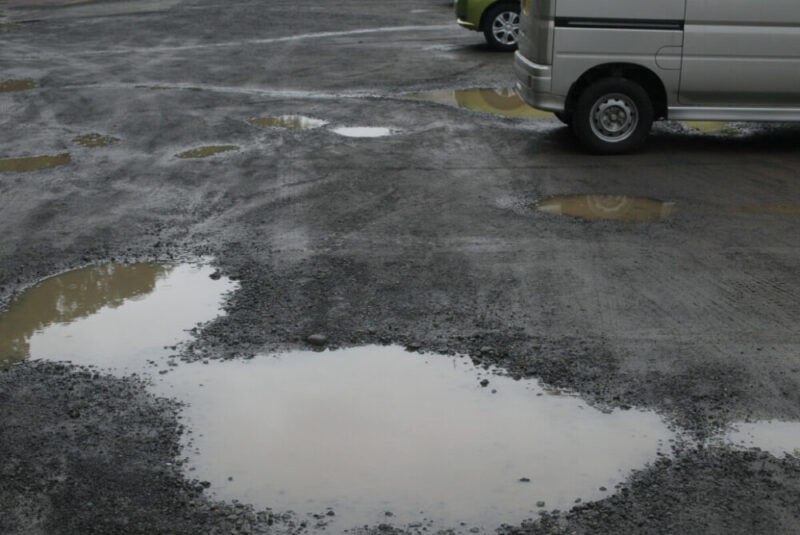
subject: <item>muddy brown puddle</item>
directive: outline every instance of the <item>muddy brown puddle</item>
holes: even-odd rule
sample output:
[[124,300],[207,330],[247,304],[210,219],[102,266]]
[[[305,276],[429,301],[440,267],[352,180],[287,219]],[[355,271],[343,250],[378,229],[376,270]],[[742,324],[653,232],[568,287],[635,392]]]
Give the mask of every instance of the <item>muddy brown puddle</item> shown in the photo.
[[230,145],[213,145],[209,146],[205,146],[192,149],[183,152],[176,155],[176,157],[184,159],[195,159],[206,158],[218,154],[226,152],[239,150],[240,146]]
[[108,147],[120,141],[118,138],[97,133],[88,134],[76,137],[72,141],[88,148]]
[[656,222],[665,221],[674,211],[674,203],[660,201],[652,199],[623,196],[593,195],[566,195],[547,198],[535,204],[534,208],[539,211],[551,214],[565,215],[592,220],[613,220],[630,223],[635,222]]
[[213,280],[208,276],[214,271],[207,266],[146,264],[102,265],[69,272],[45,280],[27,290],[11,303],[7,311],[0,313],[0,367],[28,358],[54,360],[121,370],[139,371],[147,366],[148,359],[155,361],[173,352],[164,348],[188,339],[189,335],[185,330],[193,328],[197,322],[209,321],[218,315],[223,295],[233,288],[233,284],[225,279]]
[[516,380],[477,367],[466,357],[411,353],[397,346],[370,346],[332,351],[297,351],[239,361],[170,362],[175,346],[190,338],[192,328],[219,315],[225,294],[237,287],[207,266],[150,264],[110,265],[75,270],[46,280],[22,293],[0,317],[0,356],[6,366],[27,358],[55,360],[95,366],[120,374],[138,373],[153,377],[152,391],[189,403],[184,412],[191,431],[184,436],[184,454],[190,458],[186,476],[211,482],[210,491],[220,498],[243,501],[278,511],[293,510],[300,517],[335,532],[365,524],[385,523],[412,528],[458,527],[489,532],[504,522],[518,523],[546,509],[567,509],[578,500],[589,501],[607,497],[632,469],[641,468],[667,448],[672,433],[658,414],[636,410],[601,412],[568,393],[544,390],[536,381]]
[[321,127],[327,124],[327,121],[301,115],[282,115],[278,116],[260,117],[251,119],[249,122],[255,126],[270,128],[293,129],[312,129]]
[[403,94],[403,98],[439,103],[482,112],[500,115],[508,117],[541,119],[554,117],[552,113],[541,111],[527,105],[517,94],[513,88],[473,88],[460,90],[439,90],[424,92]]
[[37,82],[33,80],[29,79],[24,79],[22,80],[10,80],[0,81],[0,93],[7,92],[11,92],[31,90],[37,88]]
[[56,167],[67,164],[71,161],[71,155],[66,153],[51,156],[49,155],[28,157],[0,159],[0,172],[28,172]]

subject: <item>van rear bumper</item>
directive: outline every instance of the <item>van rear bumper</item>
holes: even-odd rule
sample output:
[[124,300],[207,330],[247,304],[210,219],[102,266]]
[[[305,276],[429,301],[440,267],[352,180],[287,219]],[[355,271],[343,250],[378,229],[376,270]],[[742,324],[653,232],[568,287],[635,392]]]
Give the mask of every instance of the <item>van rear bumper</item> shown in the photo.
[[563,112],[565,107],[565,97],[551,93],[552,81],[552,67],[537,64],[528,60],[517,51],[514,60],[514,70],[518,80],[517,91],[522,99],[530,106],[547,111],[556,112]]

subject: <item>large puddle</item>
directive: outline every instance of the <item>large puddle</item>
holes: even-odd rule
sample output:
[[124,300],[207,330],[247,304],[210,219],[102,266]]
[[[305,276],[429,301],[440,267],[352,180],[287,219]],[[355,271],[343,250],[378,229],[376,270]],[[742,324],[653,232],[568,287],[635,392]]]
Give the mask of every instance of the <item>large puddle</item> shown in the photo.
[[105,265],[77,270],[47,279],[20,295],[0,317],[0,367],[27,358],[41,358],[136,372],[146,369],[149,360],[165,366],[160,359],[174,352],[169,348],[190,337],[185,330],[193,328],[198,322],[206,322],[218,315],[223,295],[234,286],[225,279],[212,280],[209,275],[214,271],[208,266],[147,264]]
[[185,410],[192,432],[185,436],[185,454],[190,457],[189,477],[209,481],[215,495],[281,511],[292,510],[301,518],[336,532],[365,524],[388,523],[417,530],[461,526],[461,531],[494,529],[504,522],[518,523],[546,509],[568,509],[578,500],[596,500],[608,495],[631,471],[655,459],[673,434],[655,413],[632,410],[603,413],[571,395],[544,390],[537,382],[513,379],[476,367],[469,358],[409,353],[399,347],[370,346],[336,351],[300,351],[242,361],[171,362],[177,345],[189,338],[191,329],[218,316],[223,298],[236,285],[205,266],[137,264],[94,266],[49,278],[20,295],[0,317],[0,367],[31,357],[107,368],[118,374],[143,373],[155,378],[153,391],[190,403]]
[[624,222],[659,222],[668,219],[674,209],[674,203],[660,201],[652,199],[623,196],[591,195],[566,195],[547,198],[535,204],[535,209],[539,211],[554,214],[565,215],[593,220],[614,220]]
[[371,346],[326,352],[300,351],[275,357],[263,356],[244,362],[181,365],[157,387],[160,392],[190,402],[185,414],[195,432],[190,457],[194,477],[210,481],[217,496],[304,514],[321,514],[336,531],[364,524],[390,523],[399,526],[464,526],[464,530],[490,528],[536,516],[538,509],[569,509],[578,500],[596,500],[608,495],[633,470],[653,461],[672,433],[656,414],[632,410],[603,413],[574,396],[548,394],[534,381],[517,381],[476,368],[468,358],[409,353],[398,347]]
[[552,113],[541,111],[531,107],[524,103],[513,88],[474,88],[461,90],[438,90],[426,92],[405,94],[403,97],[417,100],[421,100],[454,106],[467,109],[510,117],[523,118],[548,118],[553,117]]

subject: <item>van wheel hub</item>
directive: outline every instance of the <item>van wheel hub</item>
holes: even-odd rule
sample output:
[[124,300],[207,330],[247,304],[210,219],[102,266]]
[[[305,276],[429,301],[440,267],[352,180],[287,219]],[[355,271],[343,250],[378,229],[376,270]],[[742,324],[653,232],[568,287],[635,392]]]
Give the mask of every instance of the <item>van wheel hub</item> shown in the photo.
[[639,121],[636,105],[628,96],[620,94],[605,95],[596,101],[590,113],[591,126],[595,135],[606,142],[619,142],[629,138],[637,128]]

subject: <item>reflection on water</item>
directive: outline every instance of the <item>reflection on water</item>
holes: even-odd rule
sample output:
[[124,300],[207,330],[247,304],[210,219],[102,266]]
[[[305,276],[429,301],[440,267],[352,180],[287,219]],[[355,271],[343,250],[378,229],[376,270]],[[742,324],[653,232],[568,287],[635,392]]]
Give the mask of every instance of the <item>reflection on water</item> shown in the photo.
[[735,424],[736,429],[726,435],[725,440],[734,444],[750,448],[755,447],[768,452],[777,457],[783,457],[786,453],[800,458],[800,422],[768,421]]
[[560,214],[595,220],[599,219],[614,220],[625,222],[657,222],[666,220],[674,210],[674,203],[660,201],[651,199],[622,196],[582,195],[554,196],[535,204],[535,208],[540,211],[555,214]]
[[501,115],[509,117],[526,118],[546,118],[553,117],[552,113],[541,111],[531,107],[524,103],[513,88],[475,88],[463,90],[441,90],[418,93],[413,93],[402,95],[406,98],[421,100],[451,105],[467,109]]
[[105,265],[81,269],[50,278],[24,292],[0,317],[0,367],[27,358],[42,358],[109,367],[133,366],[141,369],[146,361],[165,354],[164,346],[175,344],[186,338],[184,330],[193,327],[196,322],[208,321],[217,315],[222,295],[231,288],[231,283],[223,279],[216,281],[210,279],[211,268],[185,265],[173,266],[148,263],[131,265]]
[[260,117],[252,119],[249,122],[255,126],[277,128],[292,129],[311,129],[320,127],[326,125],[327,121],[299,115],[283,115],[271,117]]
[[333,129],[334,133],[347,137],[362,138],[373,138],[389,136],[395,133],[391,128],[383,127],[341,127]]
[[[411,354],[398,347],[372,346],[334,351],[289,353],[276,358],[262,355],[250,361],[181,365],[155,388],[189,403],[186,412],[195,437],[189,453],[195,477],[211,481],[217,496],[304,514],[334,508],[337,533],[351,526],[387,522],[385,511],[392,511],[391,523],[402,525],[428,518],[440,525],[498,527],[501,522],[517,522],[535,516],[539,500],[548,508],[569,508],[577,498],[590,501],[607,495],[599,487],[611,488],[629,472],[656,458],[660,442],[672,435],[657,414],[632,410],[602,414],[571,395],[549,395],[536,383],[492,375],[474,367],[468,358]],[[485,377],[490,383],[485,389],[478,381]]]

